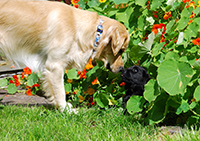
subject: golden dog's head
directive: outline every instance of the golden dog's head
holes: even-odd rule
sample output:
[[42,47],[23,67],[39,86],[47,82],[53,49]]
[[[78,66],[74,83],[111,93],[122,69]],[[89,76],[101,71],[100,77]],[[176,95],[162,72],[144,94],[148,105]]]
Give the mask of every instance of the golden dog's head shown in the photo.
[[103,27],[103,32],[98,49],[97,50],[95,57],[96,60],[100,60],[104,62],[104,66],[111,71],[115,73],[116,73],[122,70],[123,68],[123,66],[122,53],[127,49],[129,42],[130,39],[129,34],[124,25],[114,20],[105,17],[101,18],[104,20]]

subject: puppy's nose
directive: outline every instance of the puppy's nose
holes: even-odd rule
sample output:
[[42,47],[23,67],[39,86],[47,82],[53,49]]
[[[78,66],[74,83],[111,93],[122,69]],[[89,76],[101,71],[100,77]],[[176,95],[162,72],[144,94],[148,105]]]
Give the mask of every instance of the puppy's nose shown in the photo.
[[119,72],[123,72],[124,70],[124,69],[121,65],[119,68]]

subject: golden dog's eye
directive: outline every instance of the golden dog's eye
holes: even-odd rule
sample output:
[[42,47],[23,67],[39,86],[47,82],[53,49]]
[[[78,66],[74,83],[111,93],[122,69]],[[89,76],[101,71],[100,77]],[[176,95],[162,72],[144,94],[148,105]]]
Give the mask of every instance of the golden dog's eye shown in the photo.
[[121,48],[118,53],[121,54],[123,53],[123,50]]

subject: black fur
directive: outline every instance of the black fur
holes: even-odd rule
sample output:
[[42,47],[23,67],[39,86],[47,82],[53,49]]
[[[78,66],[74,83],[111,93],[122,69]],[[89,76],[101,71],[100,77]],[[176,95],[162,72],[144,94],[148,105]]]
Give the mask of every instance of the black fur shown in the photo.
[[123,70],[121,74],[122,82],[125,82],[125,86],[126,94],[123,98],[123,107],[126,107],[126,104],[129,99],[132,95],[136,95],[143,96],[144,89],[144,85],[150,80],[150,76],[144,68],[139,66],[132,66],[127,69]]

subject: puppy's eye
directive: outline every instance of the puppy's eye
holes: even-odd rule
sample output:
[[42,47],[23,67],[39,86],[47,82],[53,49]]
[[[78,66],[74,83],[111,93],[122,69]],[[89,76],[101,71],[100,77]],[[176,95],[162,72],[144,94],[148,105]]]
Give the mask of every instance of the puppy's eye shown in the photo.
[[135,67],[133,70],[134,73],[137,73],[138,71]]

